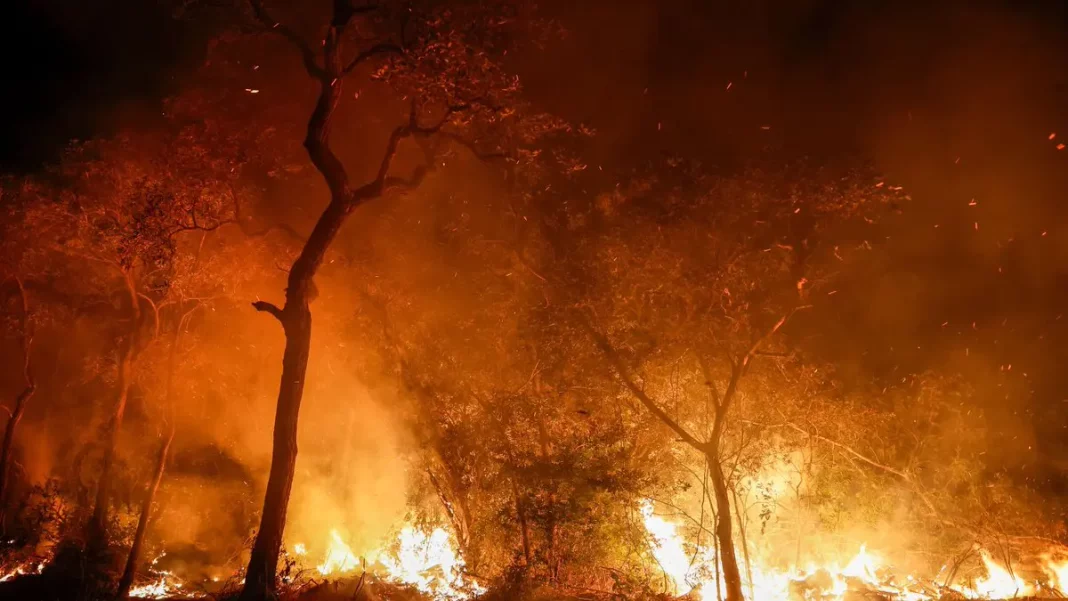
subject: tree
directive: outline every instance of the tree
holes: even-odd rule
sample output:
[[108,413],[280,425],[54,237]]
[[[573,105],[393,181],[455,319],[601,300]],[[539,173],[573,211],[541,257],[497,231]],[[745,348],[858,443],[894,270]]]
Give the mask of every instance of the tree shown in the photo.
[[[279,34],[300,52],[306,72],[319,86],[318,98],[307,123],[304,144],[309,158],[329,189],[330,199],[289,271],[284,303],[281,307],[265,301],[254,302],[255,309],[271,314],[281,323],[286,338],[273,439],[272,460],[260,523],[246,573],[242,598],[249,601],[271,598],[274,594],[276,572],[297,454],[297,426],[309,356],[312,327],[310,304],[317,295],[314,279],[330,247],[349,215],[359,206],[397,190],[410,190],[418,186],[428,171],[437,164],[432,147],[428,166],[417,168],[410,178],[391,177],[391,168],[402,140],[440,135],[449,142],[458,142],[480,155],[496,154],[480,151],[456,129],[462,124],[469,132],[496,126],[503,120],[505,102],[518,91],[514,81],[499,70],[491,53],[495,28],[478,29],[486,23],[479,17],[493,13],[476,4],[447,8],[432,4],[410,7],[403,17],[416,33],[410,38],[402,27],[400,43],[371,43],[347,59],[344,52],[355,22],[375,11],[375,7],[356,7],[344,1],[334,2],[320,53],[295,30],[274,20],[260,0],[250,1],[254,16],[271,31]],[[403,54],[404,60],[379,76],[413,95],[407,121],[392,130],[373,178],[365,184],[354,186],[348,169],[331,147],[330,138],[345,78],[370,60]],[[428,125],[422,122],[423,112],[437,109],[439,116]],[[544,122],[529,128],[527,132],[547,129]]]
[[37,194],[27,206],[24,224],[52,265],[62,265],[64,270],[81,271],[81,278],[63,278],[67,282],[77,282],[78,293],[114,298],[122,312],[116,361],[117,385],[115,400],[102,440],[103,459],[97,484],[93,510],[86,532],[89,553],[98,554],[107,548],[110,497],[117,441],[140,353],[160,334],[160,308],[169,303],[167,296],[180,284],[174,275],[179,239],[184,232],[214,230],[230,220],[232,211],[225,185],[192,179],[179,163],[185,156],[157,136],[129,135],[74,146],[57,168],[37,177]]
[[9,475],[12,451],[17,427],[25,412],[27,404],[36,390],[36,382],[33,371],[31,354],[34,335],[34,326],[26,289],[21,275],[15,275],[10,277],[17,289],[20,308],[18,323],[19,336],[21,340],[23,388],[16,397],[5,427],[3,440],[0,447],[0,532],[5,528],[8,505],[10,501],[8,491]]
[[170,450],[176,434],[176,426],[174,390],[174,379],[176,368],[176,360],[183,332],[187,326],[190,317],[197,308],[195,304],[192,308],[181,314],[175,325],[168,352],[164,403],[169,414],[168,423],[159,452],[152,478],[147,487],[145,496],[143,500],[135,533],[117,589],[116,599],[127,599],[134,580],[151,512],[166,466]]
[[[854,222],[879,206],[861,187],[863,179],[854,173],[799,172],[774,176],[756,169],[735,177],[716,178],[706,175],[699,166],[678,161],[656,177],[638,178],[552,221],[547,236],[557,255],[565,254],[568,267],[559,268],[554,285],[565,311],[579,311],[567,321],[586,333],[625,388],[654,417],[705,460],[713,490],[716,540],[727,600],[741,601],[743,583],[734,536],[731,490],[734,475],[728,471],[726,437],[745,379],[773,345],[782,346],[786,322],[806,305],[813,286],[826,287],[826,267],[838,251],[843,224]],[[685,373],[680,396],[667,387],[672,373]],[[772,378],[775,370],[765,370],[757,379]],[[654,391],[673,398],[674,409]]]

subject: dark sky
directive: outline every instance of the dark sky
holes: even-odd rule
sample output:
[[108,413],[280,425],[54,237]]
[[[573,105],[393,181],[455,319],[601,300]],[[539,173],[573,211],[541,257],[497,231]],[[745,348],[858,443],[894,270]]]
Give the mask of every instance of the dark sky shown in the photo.
[[[780,160],[829,160],[843,156],[872,160],[890,185],[902,185],[914,203],[886,226],[885,254],[858,281],[858,291],[829,309],[828,354],[886,377],[933,368],[960,368],[978,383],[987,409],[1032,427],[1028,437],[1006,426],[1002,461],[1045,479],[1066,478],[1068,464],[1068,379],[1061,366],[1068,350],[1068,318],[1060,319],[1068,286],[1068,152],[1054,146],[1068,139],[1068,1],[780,0],[547,1],[542,5],[570,30],[564,41],[514,58],[530,94],[549,109],[599,130],[588,151],[595,161],[618,164],[671,155],[699,157],[712,166],[733,165],[771,149]],[[150,121],[183,67],[194,62],[204,47],[196,23],[176,21],[145,0],[83,1],[7,2],[0,17],[4,85],[0,161],[9,167],[30,168],[53,157],[69,138],[106,133],[113,128]]]
[[4,118],[0,123],[0,165],[29,168],[52,157],[70,138],[84,138],[151,116],[168,88],[173,70],[195,49],[192,39],[183,37],[184,26],[159,10],[158,3],[129,0],[103,0],[96,2],[17,0],[0,7],[0,61],[4,90],[0,97]]

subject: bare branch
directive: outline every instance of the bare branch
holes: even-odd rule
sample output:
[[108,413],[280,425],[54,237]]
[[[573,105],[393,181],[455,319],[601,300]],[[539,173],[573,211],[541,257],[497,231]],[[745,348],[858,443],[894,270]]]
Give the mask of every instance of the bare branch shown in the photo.
[[272,303],[265,301],[256,301],[251,304],[258,311],[269,313],[284,324],[283,315],[282,310]]
[[795,308],[787,314],[782,316],[774,325],[752,344],[746,353],[738,363],[738,368],[744,370],[748,365],[754,355],[766,341],[782,327],[790,316],[799,309]]
[[250,5],[256,18],[269,29],[278,33],[290,42],[300,53],[306,70],[309,75],[317,79],[324,79],[327,75],[325,69],[318,64],[314,52],[309,44],[293,29],[278,22],[269,15],[263,5],[262,0],[250,0]]
[[721,401],[719,393],[716,387],[712,376],[710,367],[703,354],[697,352],[697,359],[703,375],[705,379],[705,384],[709,391],[714,406],[718,413]]
[[403,55],[404,51],[401,47],[394,44],[384,43],[377,44],[366,50],[358,54],[342,71],[342,75],[348,75],[360,64],[368,59],[378,55],[391,54]]
[[625,365],[605,336],[593,328],[587,319],[582,319],[582,324],[615,370],[618,377],[636,398],[652,413],[689,445],[702,453],[707,453],[708,445],[700,441],[688,432],[669,415],[635,383]]
[[214,231],[225,225],[238,223],[235,219],[220,220],[209,226],[201,225],[196,223],[195,218],[192,225],[181,225],[177,227],[172,231],[167,234],[168,239],[179,233],[191,231],[208,232]]
[[417,105],[413,100],[410,106],[408,122],[395,128],[390,135],[376,178],[355,190],[352,195],[352,201],[354,205],[383,194],[389,190],[398,188],[409,189],[416,187],[422,182],[429,170],[429,167],[419,167],[410,179],[392,178],[388,176],[393,160],[396,155],[401,141],[414,135],[428,136],[438,133],[451,119],[454,114],[469,107],[468,104],[449,106],[437,122],[428,126],[419,125]]
[[158,305],[147,295],[141,292],[137,292],[137,296],[147,301],[153,310],[154,328],[153,340],[159,337],[160,323],[160,317],[159,313],[160,309],[160,305]]

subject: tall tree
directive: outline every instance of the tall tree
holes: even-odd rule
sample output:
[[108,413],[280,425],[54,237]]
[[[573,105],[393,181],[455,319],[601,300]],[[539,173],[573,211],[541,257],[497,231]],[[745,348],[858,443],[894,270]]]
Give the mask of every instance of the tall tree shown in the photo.
[[[274,19],[260,0],[250,0],[254,16],[272,32],[279,34],[300,53],[306,73],[318,84],[318,97],[307,124],[303,143],[308,157],[327,185],[330,198],[289,271],[283,306],[257,300],[253,307],[277,318],[285,336],[281,380],[275,417],[271,464],[261,518],[248,566],[242,600],[257,601],[274,597],[277,564],[282,542],[297,453],[298,416],[304,390],[312,331],[310,304],[317,296],[314,279],[344,222],[357,207],[395,191],[415,189],[438,162],[433,156],[440,146],[431,144],[429,161],[407,178],[392,177],[391,170],[401,142],[412,137],[425,138],[439,134],[448,141],[459,143],[481,157],[501,156],[500,151],[481,151],[463,133],[497,128],[510,113],[503,106],[518,90],[515,80],[498,69],[492,47],[501,24],[499,13],[477,3],[453,5],[432,2],[410,6],[398,16],[404,19],[399,42],[365,43],[356,53],[345,52],[358,22],[365,28],[373,24],[370,16],[378,12],[377,6],[355,6],[344,0],[334,0],[322,44],[310,44],[298,31]],[[392,130],[371,181],[355,186],[349,170],[332,148],[330,140],[345,79],[369,61],[395,56],[403,60],[372,75],[389,81],[412,98],[407,121]],[[527,134],[553,130],[555,122],[541,121],[526,129]],[[436,111],[438,116],[427,124],[422,113]]]

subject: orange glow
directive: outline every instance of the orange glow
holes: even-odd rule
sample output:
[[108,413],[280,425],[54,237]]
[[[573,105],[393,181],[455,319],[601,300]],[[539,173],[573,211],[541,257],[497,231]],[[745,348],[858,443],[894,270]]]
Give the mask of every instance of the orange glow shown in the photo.
[[[743,590],[748,601],[794,601],[798,599],[819,599],[827,601],[844,601],[853,593],[874,593],[908,601],[937,601],[944,590],[933,580],[925,581],[910,574],[897,573],[878,556],[861,544],[858,552],[844,564],[833,562],[807,565],[803,570],[795,566],[780,568],[769,566],[752,548],[750,552],[752,579],[743,569]],[[678,525],[653,513],[652,502],[644,501],[640,508],[647,533],[654,569],[662,569],[674,588],[669,594],[681,597],[696,589],[701,601],[718,601],[725,593],[725,588],[717,594],[716,585],[717,562],[714,549],[688,544],[678,532]],[[1037,582],[1029,582],[1008,570],[984,550],[980,550],[980,557],[986,574],[965,585],[955,585],[946,590],[969,599],[1006,599],[1037,595],[1042,588]],[[1068,559],[1057,561],[1046,555],[1043,559],[1042,569],[1049,579],[1045,590],[1068,596]],[[808,589],[800,594],[795,588]],[[740,556],[738,561],[744,566],[744,558]]]

